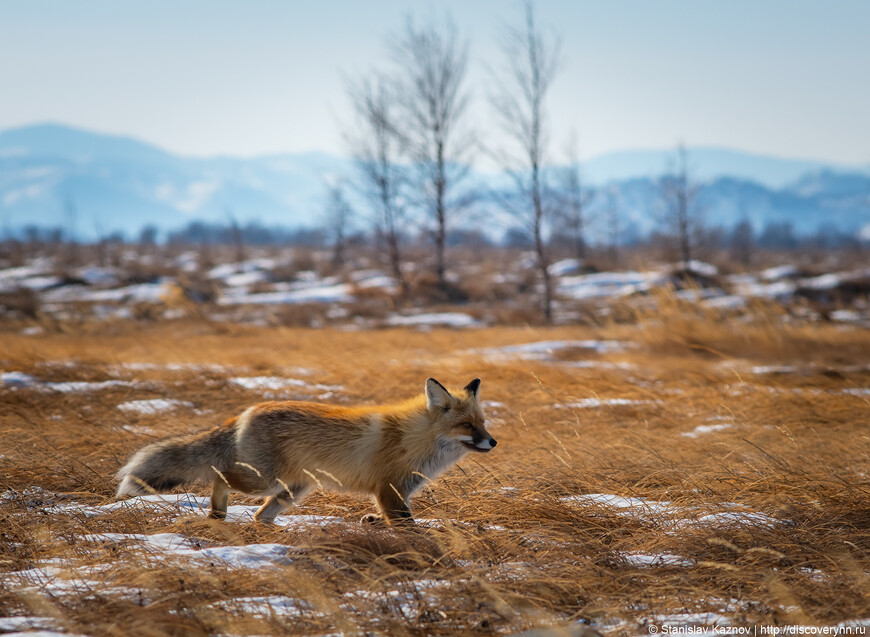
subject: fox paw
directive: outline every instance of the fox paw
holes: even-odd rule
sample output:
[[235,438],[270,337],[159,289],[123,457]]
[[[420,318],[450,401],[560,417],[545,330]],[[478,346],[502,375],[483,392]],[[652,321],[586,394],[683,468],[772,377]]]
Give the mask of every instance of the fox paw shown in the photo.
[[361,524],[384,525],[385,523],[384,519],[380,515],[374,514],[368,514],[363,516],[360,520]]

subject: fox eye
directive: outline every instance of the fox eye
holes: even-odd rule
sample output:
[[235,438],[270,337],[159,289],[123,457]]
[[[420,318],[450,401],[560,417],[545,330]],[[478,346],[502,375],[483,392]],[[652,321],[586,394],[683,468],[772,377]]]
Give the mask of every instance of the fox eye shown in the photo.
[[473,427],[472,423],[468,422],[464,422],[459,425],[461,426],[469,429],[473,429]]

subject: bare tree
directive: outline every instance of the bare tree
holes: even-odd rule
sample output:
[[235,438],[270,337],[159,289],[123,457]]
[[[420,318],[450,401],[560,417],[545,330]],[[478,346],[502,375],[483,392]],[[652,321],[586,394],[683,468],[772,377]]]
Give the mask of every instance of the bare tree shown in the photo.
[[516,197],[506,198],[508,211],[514,213],[531,232],[536,256],[536,265],[543,284],[543,314],[548,323],[552,318],[552,284],[549,272],[549,257],[544,239],[547,186],[543,167],[546,160],[548,147],[546,98],[556,76],[560,46],[557,38],[543,36],[536,23],[534,7],[531,0],[524,2],[524,21],[520,27],[507,27],[502,44],[503,68],[494,72],[495,89],[491,98],[496,117],[506,137],[510,140],[512,148],[498,150],[499,158],[516,185]]
[[356,185],[374,213],[377,232],[386,242],[392,274],[403,295],[408,288],[402,267],[402,259],[400,243],[401,227],[405,214],[405,203],[402,192],[406,180],[400,163],[401,142],[397,130],[397,117],[394,97],[389,82],[382,76],[374,75],[357,83],[349,83],[347,89],[357,121],[353,131],[347,134],[347,141],[357,169]]
[[66,220],[67,232],[67,244],[66,259],[67,265],[78,265],[79,258],[78,233],[78,210],[75,201],[71,195],[67,195],[64,199],[64,215]]
[[344,265],[348,231],[353,214],[352,209],[344,194],[344,185],[338,181],[328,186],[328,198],[326,214],[326,229],[333,245],[333,256],[332,261],[334,265],[339,266]]
[[677,146],[676,167],[672,172],[662,177],[661,185],[664,214],[662,220],[668,235],[676,242],[679,255],[684,269],[688,270],[695,251],[698,238],[703,229],[702,211],[697,201],[698,188],[691,180],[688,164],[688,156],[685,145],[681,143]]
[[228,227],[230,239],[234,248],[235,254],[235,261],[238,266],[238,271],[242,273],[243,269],[242,263],[246,260],[245,238],[243,231],[231,209],[227,207],[226,211],[228,222]]
[[566,147],[566,153],[568,160],[568,164],[560,174],[562,202],[559,211],[559,216],[564,227],[570,235],[574,250],[575,257],[582,263],[586,259],[587,245],[586,237],[587,223],[587,207],[592,200],[593,192],[582,184],[580,169],[576,135],[572,135]]
[[467,124],[469,94],[465,88],[468,64],[468,43],[459,36],[456,26],[448,17],[442,25],[433,20],[418,27],[409,16],[402,33],[393,39],[392,52],[397,66],[396,95],[400,108],[402,138],[406,152],[417,172],[415,184],[420,204],[434,223],[435,265],[438,285],[445,286],[445,253],[448,218],[453,212],[467,205],[469,193],[460,191],[461,181],[468,174],[474,138]]
[[730,247],[731,257],[739,262],[745,267],[750,265],[754,246],[754,235],[752,226],[748,219],[744,218],[733,228],[730,239]]
[[609,257],[613,267],[617,266],[619,262],[619,246],[622,228],[619,214],[618,199],[618,192],[616,186],[611,186],[607,191],[605,214],[606,218],[606,231],[608,251]]

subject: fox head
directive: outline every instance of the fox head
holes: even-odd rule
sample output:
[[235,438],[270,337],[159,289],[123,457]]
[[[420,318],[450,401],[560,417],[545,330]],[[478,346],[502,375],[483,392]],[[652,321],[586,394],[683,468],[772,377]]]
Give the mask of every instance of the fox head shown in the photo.
[[478,397],[481,379],[474,379],[456,395],[452,394],[434,378],[428,378],[425,387],[427,408],[441,436],[472,451],[487,452],[496,446],[497,442],[488,432],[484,425],[484,418]]

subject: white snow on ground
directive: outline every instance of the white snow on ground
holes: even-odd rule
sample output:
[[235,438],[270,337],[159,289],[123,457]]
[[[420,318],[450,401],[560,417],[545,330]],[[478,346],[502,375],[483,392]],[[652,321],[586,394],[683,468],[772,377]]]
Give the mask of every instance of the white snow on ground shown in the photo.
[[395,279],[379,270],[362,270],[353,272],[350,276],[350,280],[360,289],[381,288],[386,292],[392,294],[396,293],[397,289],[395,283]]
[[681,433],[681,436],[693,438],[697,438],[703,435],[719,431],[721,431],[733,428],[733,424],[729,423],[717,423],[719,424],[700,425],[696,427],[692,431]]
[[300,289],[291,289],[268,292],[249,294],[244,290],[239,291],[231,289],[226,291],[224,296],[219,299],[219,304],[224,305],[253,304],[288,304],[311,303],[350,303],[354,298],[351,294],[351,285],[342,283],[335,283],[329,284],[325,283],[320,285],[307,286]]
[[228,379],[231,384],[248,389],[285,389],[288,387],[314,387],[318,389],[330,390],[341,389],[340,385],[310,385],[306,382],[297,378],[283,378],[279,376],[240,376]]
[[484,355],[485,357],[502,359],[507,358],[515,358],[527,360],[552,360],[555,353],[560,350],[586,350],[600,354],[621,352],[634,346],[633,344],[625,341],[605,340],[552,340],[472,350],[468,350],[467,353]]
[[341,390],[343,387],[338,385],[312,384],[302,380],[293,378],[266,376],[259,376],[257,377],[237,377],[228,379],[229,383],[254,391],[265,390],[271,390],[276,391],[291,388],[295,388],[307,390],[316,390],[322,392],[332,392]]
[[208,278],[223,280],[231,279],[239,274],[254,273],[264,272],[275,269],[277,265],[276,260],[269,258],[257,258],[246,261],[233,263],[220,264],[214,267],[207,274]]
[[759,375],[774,374],[779,374],[794,373],[799,371],[799,367],[782,365],[780,366],[753,366],[751,369],[751,373]]
[[580,260],[573,258],[568,258],[552,263],[548,268],[549,273],[554,276],[563,276],[576,273],[582,266],[582,264]]
[[[44,630],[48,630],[58,627],[58,621],[54,618],[50,617],[32,616],[13,616],[11,617],[0,617],[0,629],[4,634],[8,633],[17,632],[22,633],[27,632],[28,635],[32,635],[37,634],[31,631]],[[51,633],[54,634],[67,634],[65,633]]]
[[16,371],[0,373],[0,386],[15,388],[31,388],[54,391],[62,393],[76,393],[96,391],[116,387],[140,387],[144,384],[132,381],[112,379],[104,381],[97,381],[93,382],[87,381],[43,382],[31,375]]
[[151,535],[114,533],[84,535],[81,540],[103,544],[130,544],[137,545],[150,555],[161,557],[179,557],[192,559],[198,562],[220,563],[230,568],[255,568],[272,565],[286,565],[294,562],[286,555],[291,547],[281,544],[270,543],[264,544],[250,544],[239,546],[218,546],[202,548],[200,542],[179,534],[167,533]]
[[685,613],[657,614],[650,617],[648,621],[651,625],[677,627],[700,626],[712,628],[730,626],[733,621],[728,616],[713,612],[698,612],[696,613]]
[[105,380],[107,381],[89,382],[81,381],[59,382],[50,382],[44,383],[44,387],[57,392],[66,393],[77,393],[97,391],[104,389],[115,387],[137,387],[141,384],[132,381],[114,380]]
[[152,427],[143,426],[127,425],[121,425],[121,428],[131,433],[138,435],[152,436],[156,436],[160,433],[158,430]]
[[225,284],[231,287],[246,287],[258,283],[270,281],[270,277],[268,273],[263,271],[254,271],[250,272],[239,273],[229,276],[224,279]]
[[[656,501],[638,497],[626,497],[608,494],[585,494],[561,498],[564,502],[605,506],[614,509],[618,514],[648,522],[659,523],[679,528],[695,526],[707,526],[724,527],[741,526],[772,527],[784,524],[790,524],[790,520],[780,520],[736,503],[720,503],[706,507],[678,505],[667,501]],[[711,508],[722,510],[710,512]]]
[[30,289],[36,292],[41,292],[62,283],[62,279],[55,275],[51,274],[52,269],[51,265],[45,262],[35,262],[31,265],[9,268],[0,271],[0,293],[11,293],[20,288]]
[[835,310],[829,314],[831,320],[846,323],[853,323],[863,321],[861,314],[853,310]]
[[774,281],[786,278],[793,278],[799,276],[799,271],[797,267],[793,265],[781,265],[766,269],[759,273],[760,278],[766,281]]
[[798,289],[818,291],[831,290],[850,280],[858,280],[870,277],[870,270],[866,269],[847,272],[831,273],[805,278],[797,278],[799,271],[793,266],[778,266],[761,272],[758,278],[751,275],[733,275],[727,278],[737,295],[748,297],[755,297],[779,300],[786,300],[795,294]]
[[226,366],[217,364],[201,363],[170,363],[162,364],[142,362],[128,362],[109,368],[115,372],[124,371],[147,371],[156,370],[179,371],[200,371],[223,372],[230,368]]
[[582,360],[576,361],[564,360],[550,361],[561,366],[582,369],[614,369],[625,370],[634,369],[635,365],[625,362],[612,362],[597,360]]
[[618,509],[625,509],[630,511],[644,511],[648,513],[655,513],[663,515],[667,513],[671,510],[672,506],[671,502],[663,502],[653,501],[638,497],[627,497],[608,494],[584,494],[582,495],[566,497],[561,500],[569,502],[601,504]]
[[[182,494],[156,494],[139,496],[103,505],[87,505],[76,503],[67,503],[55,505],[52,510],[77,512],[90,517],[102,515],[116,511],[141,509],[147,511],[174,513],[179,516],[193,514],[206,516],[210,509],[210,498],[189,493]],[[276,517],[275,522],[277,526],[293,527],[304,526],[326,526],[337,523],[343,522],[342,518],[331,516],[292,514],[284,514]],[[232,522],[249,523],[254,521],[254,515],[259,507],[251,505],[229,505],[226,520]]]
[[650,554],[635,552],[630,553],[621,553],[620,557],[632,566],[639,567],[648,567],[671,566],[686,567],[694,565],[692,560],[676,554],[663,553],[659,554]]
[[760,283],[751,278],[732,282],[736,294],[741,296],[783,300],[792,296],[797,288],[796,283],[789,281],[779,281],[771,283]]
[[705,307],[715,309],[739,309],[745,307],[747,304],[747,299],[741,296],[735,295],[724,295],[705,299],[700,303]]
[[459,328],[479,327],[483,324],[469,315],[458,312],[445,312],[441,313],[427,313],[411,315],[402,315],[394,314],[388,317],[387,324],[393,326],[413,326],[417,327],[444,326]]
[[7,572],[3,573],[4,584],[9,585],[14,584],[23,588],[36,589],[53,594],[78,593],[85,593],[90,592],[103,585],[99,579],[93,579],[93,575],[111,568],[111,564],[86,565],[76,568],[69,561],[61,560],[45,560],[43,565],[20,571]]
[[145,400],[137,400],[125,402],[117,405],[118,409],[128,412],[134,412],[148,415],[168,411],[174,410],[181,407],[190,408],[194,407],[193,403],[172,399],[147,399]]
[[827,290],[835,288],[842,282],[843,275],[830,273],[832,274],[826,274],[815,277],[800,280],[800,287],[816,290]]
[[609,272],[563,277],[557,282],[557,291],[562,296],[577,299],[589,299],[605,297],[621,297],[638,292],[650,290],[654,287],[665,284],[669,279],[669,274],[653,271],[651,272]]
[[119,281],[119,273],[116,269],[103,267],[89,266],[77,270],[75,276],[83,280],[90,285],[99,285],[107,287],[117,285]]
[[241,597],[219,602],[213,605],[225,611],[243,613],[247,615],[252,615],[268,617],[294,617],[309,616],[317,613],[311,603],[305,600],[278,595],[257,597]]
[[[703,275],[709,277],[714,277],[718,275],[719,271],[717,267],[708,263],[695,260],[690,260],[688,263],[688,271]],[[682,264],[674,267],[682,268]]]
[[608,406],[616,407],[621,406],[630,406],[651,405],[660,404],[660,401],[640,400],[617,398],[610,399],[590,398],[585,398],[575,402],[555,405],[556,408],[578,408],[582,409],[603,407]]
[[33,376],[17,371],[8,372],[0,373],[0,382],[3,386],[16,388],[21,387],[29,387],[38,382]]
[[171,281],[165,278],[155,283],[142,283],[119,288],[100,290],[92,290],[86,286],[72,285],[53,289],[42,295],[43,300],[50,303],[67,302],[98,302],[155,303],[159,302],[164,298],[167,291],[167,286]]
[[[354,608],[365,602],[377,604],[388,601],[390,605],[396,605],[406,617],[417,617],[422,609],[421,604],[429,605],[437,603],[437,599],[428,591],[435,589],[455,585],[448,581],[428,579],[403,582],[399,588],[383,591],[360,589],[345,593],[344,597],[352,601]],[[347,607],[344,603],[341,607]]]

